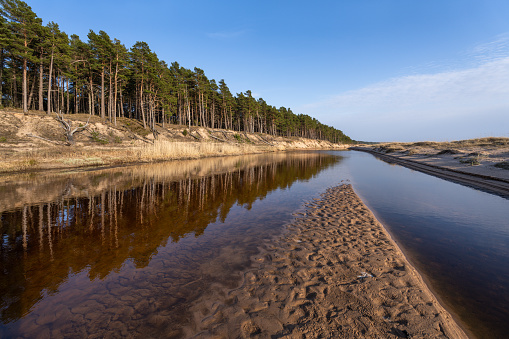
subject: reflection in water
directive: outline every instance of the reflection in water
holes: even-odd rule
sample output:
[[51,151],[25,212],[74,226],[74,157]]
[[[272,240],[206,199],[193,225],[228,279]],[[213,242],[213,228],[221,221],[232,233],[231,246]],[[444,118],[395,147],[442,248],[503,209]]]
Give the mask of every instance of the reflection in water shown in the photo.
[[504,198],[450,182],[396,165],[389,165],[369,154],[358,152],[350,152],[342,163],[350,169],[355,190],[391,233],[414,264],[427,279],[442,301],[457,314],[477,338],[506,338],[509,326],[509,200]]
[[[5,201],[2,206],[1,219],[2,236],[1,251],[0,305],[1,315],[0,335],[14,335],[31,336],[42,331],[48,335],[81,336],[85,335],[130,334],[181,336],[177,324],[186,319],[185,307],[214,281],[235,286],[236,272],[245,265],[261,239],[280,229],[288,214],[264,219],[260,214],[247,219],[234,207],[239,205],[251,210],[255,201],[264,199],[270,192],[290,187],[295,181],[307,180],[338,161],[338,157],[317,153],[309,154],[295,153],[193,161],[115,169],[89,174],[62,175],[52,178],[35,178],[39,185],[25,181],[1,187]],[[214,224],[207,237],[198,237]],[[281,201],[278,207],[284,210],[285,202]],[[37,194],[29,194],[31,187]],[[228,215],[232,221],[226,224]],[[228,226],[221,228],[218,223]]]

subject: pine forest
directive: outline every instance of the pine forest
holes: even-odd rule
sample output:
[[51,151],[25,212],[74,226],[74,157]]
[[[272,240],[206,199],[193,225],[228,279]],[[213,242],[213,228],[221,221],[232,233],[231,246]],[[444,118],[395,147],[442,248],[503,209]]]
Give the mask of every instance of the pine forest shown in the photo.
[[83,113],[99,116],[115,124],[118,117],[138,119],[145,128],[153,130],[156,124],[174,124],[226,129],[238,131],[267,133],[276,136],[297,136],[340,143],[350,143],[351,139],[338,129],[325,125],[305,114],[294,114],[290,108],[272,106],[261,98],[255,99],[250,90],[233,95],[223,79],[218,82],[207,77],[202,69],[196,67],[192,70],[181,67],[176,61],[169,64],[159,58],[146,42],[137,42],[129,49],[117,39],[111,37],[104,31],[95,32],[90,30],[85,41],[75,34],[69,35],[59,29],[58,24],[53,22],[44,25],[27,3],[19,0],[0,0],[0,81],[1,106],[22,109],[25,113],[32,110],[70,114]]

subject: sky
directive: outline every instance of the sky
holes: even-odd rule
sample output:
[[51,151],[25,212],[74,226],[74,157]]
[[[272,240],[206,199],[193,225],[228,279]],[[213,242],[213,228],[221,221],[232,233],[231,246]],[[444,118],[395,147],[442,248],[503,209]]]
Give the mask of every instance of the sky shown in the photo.
[[66,34],[78,34],[84,41],[90,30],[106,32],[112,38],[118,38],[128,49],[137,41],[145,41],[158,56],[169,64],[174,61],[187,68],[201,67],[209,79],[224,79],[233,94],[251,90],[256,98],[262,98],[270,105],[287,107],[297,114],[308,114],[321,122],[339,129],[355,140],[370,141],[447,141],[492,136],[509,137],[509,0],[346,0],[324,1],[277,0],[241,1],[204,0],[156,1],[109,0],[105,1],[32,0],[26,1],[45,24],[54,20]]

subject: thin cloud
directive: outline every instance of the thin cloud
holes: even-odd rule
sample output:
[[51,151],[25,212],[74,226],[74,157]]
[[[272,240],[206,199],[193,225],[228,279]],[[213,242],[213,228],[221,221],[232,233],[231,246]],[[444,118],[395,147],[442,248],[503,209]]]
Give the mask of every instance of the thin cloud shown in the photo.
[[[381,140],[419,140],[430,139],[439,140],[475,137],[488,133],[502,135],[508,135],[509,117],[509,57],[502,57],[469,69],[431,74],[414,75],[396,78],[335,96],[326,101],[305,106],[301,110],[314,113],[322,119],[351,134],[355,139],[368,140],[372,139]],[[438,127],[447,124],[449,129]],[[462,126],[458,131],[455,127]]]
[[505,58],[509,56],[509,32],[501,34],[496,37],[496,39],[488,43],[480,44],[473,49],[473,53],[474,58],[478,60],[482,63]]

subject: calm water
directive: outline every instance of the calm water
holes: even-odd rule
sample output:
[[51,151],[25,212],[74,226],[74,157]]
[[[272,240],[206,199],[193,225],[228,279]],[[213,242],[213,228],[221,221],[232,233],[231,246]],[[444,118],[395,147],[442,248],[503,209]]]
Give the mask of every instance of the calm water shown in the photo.
[[390,165],[368,154],[355,152],[345,153],[345,159],[341,165],[347,167],[350,172],[355,190],[375,213],[380,221],[385,225],[416,267],[423,273],[443,302],[456,313],[473,333],[480,338],[509,338],[509,200],[504,198],[417,172],[395,165]]
[[334,167],[342,158],[333,155],[291,153],[203,160],[114,169],[106,171],[42,178],[32,178],[1,187],[1,223],[2,231],[0,291],[0,337],[20,336],[33,338],[38,336],[73,337],[121,335],[160,337],[181,337],[180,326],[190,317],[186,312],[189,304],[215,282],[234,288],[237,284],[239,273],[249,262],[249,257],[256,253],[260,242],[280,232],[295,210],[331,183],[319,174]]
[[63,175],[11,178],[9,184],[0,185],[0,206],[2,234],[0,272],[0,337],[73,336],[98,336],[119,335],[180,337],[181,327],[189,317],[187,307],[214,283],[236,287],[240,271],[249,264],[249,257],[255,253],[260,242],[281,232],[304,202],[317,197],[327,188],[347,179],[352,181],[357,192],[386,226],[419,270],[425,274],[444,302],[480,337],[505,337],[509,328],[509,200],[383,162],[368,154],[355,152],[319,152],[264,155],[178,162]]

